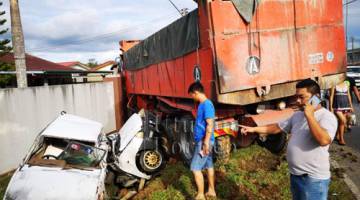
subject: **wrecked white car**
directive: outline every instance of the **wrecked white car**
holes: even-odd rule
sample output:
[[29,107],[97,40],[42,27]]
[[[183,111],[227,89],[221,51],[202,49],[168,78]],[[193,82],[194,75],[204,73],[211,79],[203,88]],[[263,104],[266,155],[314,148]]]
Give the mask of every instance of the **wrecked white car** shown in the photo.
[[148,180],[163,168],[167,158],[165,153],[167,149],[164,139],[159,133],[157,126],[159,122],[158,117],[142,110],[140,113],[133,114],[119,131],[106,136],[102,131],[102,125],[97,122],[73,115],[63,113],[39,134],[29,152],[18,169],[17,169],[9,183],[4,199],[8,200],[23,199],[103,199],[107,197],[105,183],[116,183],[124,187],[132,187],[139,183],[141,179]]
[[97,122],[73,115],[63,113],[58,118],[51,123],[39,134],[30,150],[30,151],[14,174],[10,181],[5,194],[4,199],[14,200],[35,199],[33,200],[46,199],[101,199],[105,198],[105,181],[107,166],[106,159],[108,152],[107,138],[102,132],[102,125]]
[[108,135],[109,145],[111,150],[109,156],[109,171],[114,174],[116,178],[115,182],[124,187],[129,187],[139,182],[140,179],[149,180],[153,175],[161,170],[164,166],[168,157],[166,155],[167,148],[163,138],[159,133],[157,126],[159,122],[158,118],[149,112],[143,110],[138,113],[133,114],[122,127],[119,132]]

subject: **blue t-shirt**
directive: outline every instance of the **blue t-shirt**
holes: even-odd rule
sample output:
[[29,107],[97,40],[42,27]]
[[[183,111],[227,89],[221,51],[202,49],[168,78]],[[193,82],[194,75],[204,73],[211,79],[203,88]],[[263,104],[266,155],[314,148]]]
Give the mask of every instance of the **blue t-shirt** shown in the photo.
[[[204,102],[200,103],[197,112],[197,114],[195,122],[194,131],[194,139],[196,143],[200,141],[205,137],[206,133],[206,128],[207,122],[206,124],[206,119],[212,118],[213,120],[215,117],[215,110],[213,105],[211,101],[207,99]],[[214,131],[213,131],[210,139],[210,143],[214,143],[215,140],[214,135]]]

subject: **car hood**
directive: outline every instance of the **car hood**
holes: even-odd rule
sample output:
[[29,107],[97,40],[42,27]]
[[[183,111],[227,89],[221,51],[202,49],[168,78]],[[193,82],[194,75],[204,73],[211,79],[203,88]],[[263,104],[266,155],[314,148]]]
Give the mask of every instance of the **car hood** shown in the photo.
[[101,169],[95,169],[90,171],[86,170],[72,169],[66,169],[66,170],[59,168],[34,166],[30,167],[26,165],[20,170],[18,169],[13,176],[8,186],[5,199],[37,199],[35,200],[44,199],[97,199],[98,184],[101,188]]

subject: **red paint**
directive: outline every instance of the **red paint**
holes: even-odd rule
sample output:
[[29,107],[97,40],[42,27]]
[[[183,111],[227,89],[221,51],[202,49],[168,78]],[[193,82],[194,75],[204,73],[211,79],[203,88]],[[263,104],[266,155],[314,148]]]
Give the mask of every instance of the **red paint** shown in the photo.
[[[169,61],[151,65],[141,70],[127,73],[127,93],[183,98],[189,98],[187,91],[188,86],[194,81],[193,72],[194,66],[199,64],[202,74],[202,82],[206,90],[206,94],[216,103],[216,92],[215,85],[216,83],[220,93],[224,93],[242,90],[264,85],[271,85],[313,77],[339,73],[345,71],[345,40],[343,30],[341,0],[328,0],[308,1],[304,0],[294,1],[261,1],[259,6],[250,25],[246,24],[240,16],[231,1],[214,0],[205,6],[199,5],[199,12],[200,40],[201,46],[199,50]],[[260,72],[255,75],[248,75],[245,65],[250,54],[261,58]],[[318,64],[309,64],[309,56],[320,52],[323,57],[323,62]],[[325,58],[330,51],[334,56],[333,60],[329,61]],[[249,48],[249,38],[251,39]]]
[[[342,73],[346,70],[346,60],[344,31],[342,19],[342,0],[298,0],[294,1],[272,0],[265,0],[261,1],[250,24],[246,24],[233,5],[231,1],[213,0],[204,5],[199,0],[199,22],[200,46],[199,50],[177,58],[148,66],[140,70],[125,72],[126,88],[128,95],[134,95],[156,96],[158,100],[162,101],[174,107],[190,111],[184,106],[185,99],[190,100],[187,91],[190,84],[194,82],[193,70],[195,65],[199,65],[202,73],[201,83],[205,86],[205,94],[214,102],[217,112],[217,116],[242,115],[246,112],[241,106],[229,107],[217,103],[217,94],[253,89],[259,86],[271,85],[297,81],[302,79]],[[260,57],[260,72],[251,76],[246,69],[246,63],[250,55]],[[322,55],[322,60],[317,59],[318,63],[311,63],[313,55]]]

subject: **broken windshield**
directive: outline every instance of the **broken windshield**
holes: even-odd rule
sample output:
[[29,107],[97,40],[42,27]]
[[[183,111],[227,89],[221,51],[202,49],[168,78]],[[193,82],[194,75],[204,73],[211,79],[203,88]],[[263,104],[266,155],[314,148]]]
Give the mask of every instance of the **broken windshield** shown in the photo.
[[96,167],[101,161],[105,155],[105,150],[94,147],[80,143],[76,142],[70,142],[62,153],[58,156],[57,160],[63,160],[67,163],[66,164],[83,166],[84,167]]

